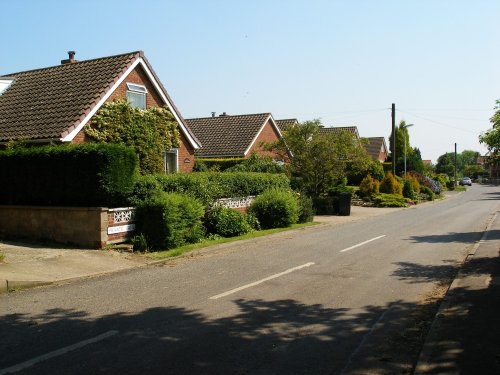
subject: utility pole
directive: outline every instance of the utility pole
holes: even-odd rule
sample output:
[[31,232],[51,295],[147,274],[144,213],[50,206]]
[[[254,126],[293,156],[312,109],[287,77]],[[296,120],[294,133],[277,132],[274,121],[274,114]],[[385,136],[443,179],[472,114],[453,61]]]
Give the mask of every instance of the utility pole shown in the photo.
[[391,114],[392,118],[392,165],[393,175],[396,176],[396,140],[395,119],[395,105],[393,102],[392,104]]
[[454,186],[458,185],[457,184],[457,143],[455,143],[454,146],[455,146],[454,157]]

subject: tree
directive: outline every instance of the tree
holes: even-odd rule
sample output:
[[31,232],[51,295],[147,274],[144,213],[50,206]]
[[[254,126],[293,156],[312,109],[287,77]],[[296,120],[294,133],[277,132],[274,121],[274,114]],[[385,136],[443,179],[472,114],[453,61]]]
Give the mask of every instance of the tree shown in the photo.
[[497,164],[500,160],[500,100],[496,101],[495,111],[494,115],[490,119],[490,121],[493,125],[493,127],[480,135],[479,138],[480,143],[485,144],[487,148],[490,153],[489,158],[489,163]]
[[328,189],[338,184],[347,174],[348,170],[354,173],[367,168],[372,160],[361,143],[352,133],[345,131],[335,134],[320,132],[321,122],[317,120],[307,121],[289,128],[283,134],[283,139],[266,147],[278,153],[287,161],[287,168],[291,176],[298,179],[302,188],[310,195],[316,197],[328,191]]
[[[397,160],[396,161],[396,174],[402,174],[404,170],[405,144],[406,139],[406,152],[407,166],[407,170],[412,170],[408,166],[408,159],[412,157],[414,151],[410,144],[409,134],[407,126],[405,120],[401,120],[399,124],[395,129],[396,133],[396,148],[395,146]],[[390,150],[393,150],[393,134],[391,131],[390,139]]]
[[[473,173],[480,174],[484,172],[484,168],[483,168],[477,164],[477,159],[480,154],[478,151],[469,150],[465,150],[457,154],[456,166],[457,168],[457,175],[462,175],[471,176]],[[444,154],[439,157],[435,169],[435,173],[442,173],[446,174],[450,177],[454,177],[455,169],[455,155],[452,151]]]
[[[442,173],[446,174],[451,177],[455,176],[454,175],[455,167],[454,157],[454,153],[446,153],[438,157],[438,159],[435,168],[435,172],[438,173]],[[457,166],[458,164],[458,154],[457,156]]]

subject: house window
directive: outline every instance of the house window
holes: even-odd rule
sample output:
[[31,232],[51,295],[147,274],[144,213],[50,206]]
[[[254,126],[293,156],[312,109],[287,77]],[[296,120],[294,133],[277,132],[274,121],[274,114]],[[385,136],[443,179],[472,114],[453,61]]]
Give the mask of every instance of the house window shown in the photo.
[[135,108],[146,109],[146,98],[147,90],[145,86],[137,84],[131,83],[127,83],[127,90],[126,95],[127,99],[131,106]]
[[164,171],[167,175],[168,174],[174,173],[178,171],[178,149],[173,149],[165,151],[164,156]]

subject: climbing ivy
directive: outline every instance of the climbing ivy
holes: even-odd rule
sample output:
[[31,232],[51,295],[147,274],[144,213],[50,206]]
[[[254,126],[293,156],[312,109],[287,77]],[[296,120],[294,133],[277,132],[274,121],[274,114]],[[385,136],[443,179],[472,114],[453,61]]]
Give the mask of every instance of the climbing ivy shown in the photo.
[[163,171],[163,151],[179,147],[179,132],[177,123],[167,107],[152,107],[144,110],[132,107],[126,100],[119,100],[104,104],[93,117],[89,127],[85,131],[88,136],[98,142],[123,144],[134,148],[139,158],[139,166],[141,174],[151,174]]

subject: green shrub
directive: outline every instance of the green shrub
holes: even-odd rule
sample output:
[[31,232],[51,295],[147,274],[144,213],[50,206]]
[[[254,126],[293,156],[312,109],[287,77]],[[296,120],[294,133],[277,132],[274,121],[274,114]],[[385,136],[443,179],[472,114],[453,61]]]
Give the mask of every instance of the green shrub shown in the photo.
[[301,223],[312,222],[314,218],[314,211],[313,202],[312,198],[308,196],[304,193],[300,193],[298,197],[299,207],[299,214],[298,223]]
[[272,173],[285,173],[285,169],[283,165],[278,163],[268,156],[260,156],[254,152],[249,158],[245,159],[241,162],[230,168],[226,169],[226,172],[249,172]]
[[381,193],[390,194],[395,194],[402,195],[402,186],[390,171],[384,176],[380,184],[380,189],[379,189]]
[[373,179],[371,175],[367,175],[362,181],[359,188],[358,193],[361,197],[369,197],[373,194],[379,194],[380,184],[379,180]]
[[333,215],[338,213],[339,209],[339,196],[320,196],[313,198],[313,204],[314,210],[317,215]]
[[256,231],[261,230],[261,227],[259,222],[257,218],[253,213],[249,212],[248,211],[245,215],[246,220],[249,225],[250,225],[252,229]]
[[133,250],[135,251],[144,252],[149,250],[148,248],[147,241],[144,235],[142,233],[138,235],[136,235],[131,239],[131,243],[133,246]]
[[295,194],[288,190],[270,189],[258,196],[251,205],[249,211],[256,216],[260,224],[263,229],[287,227],[298,222],[299,214],[299,205],[298,200]]
[[405,181],[404,179],[403,190],[403,197],[411,199],[415,199],[415,192],[414,192],[412,184],[410,180],[406,179]]
[[144,236],[150,248],[155,250],[160,249],[169,249],[181,246],[187,243],[194,243],[201,239],[203,235],[202,219],[204,215],[204,207],[202,203],[191,197],[186,195],[174,193],[163,193],[139,204],[136,209],[136,223],[137,233]]
[[84,144],[76,145],[45,146],[26,148],[17,148],[0,152],[0,174],[2,181],[9,181],[0,185],[0,204],[23,205],[73,206],[103,206],[114,207],[126,204],[127,198],[132,191],[134,180],[137,174],[137,157],[132,149],[124,146],[111,144]]
[[207,205],[212,203],[216,200],[221,198],[240,197],[255,195],[259,195],[264,191],[271,188],[289,189],[291,183],[285,174],[254,173],[250,172],[232,173],[208,172],[199,172],[186,174],[181,173],[169,175],[154,175],[164,192],[175,192],[188,194],[198,199]]
[[385,207],[406,207],[408,203],[410,203],[409,199],[405,198],[398,194],[392,194],[378,193],[380,194],[375,194],[373,197],[373,201],[378,205],[376,206]]
[[207,213],[205,220],[205,227],[208,233],[213,234],[217,234],[223,237],[233,237],[242,235],[252,231],[252,226],[248,223],[245,215],[233,209],[219,206],[216,206]]
[[220,171],[222,172],[228,169],[237,165],[245,160],[245,158],[196,158],[194,167],[193,171],[199,172],[214,171]]
[[426,186],[421,186],[421,188],[420,193],[427,197],[426,198],[426,199],[432,201],[435,199],[435,195],[433,191],[430,188]]
[[145,176],[141,176],[137,178],[134,184],[131,196],[129,198],[129,202],[133,205],[137,205],[154,197],[162,193],[162,190],[161,186],[155,177],[150,175]]

